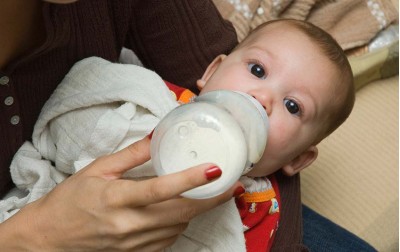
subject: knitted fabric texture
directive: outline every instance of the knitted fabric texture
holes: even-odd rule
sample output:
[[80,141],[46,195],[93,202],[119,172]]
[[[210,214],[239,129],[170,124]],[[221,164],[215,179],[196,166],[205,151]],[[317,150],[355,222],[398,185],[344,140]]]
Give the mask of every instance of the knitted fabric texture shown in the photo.
[[220,11],[223,17],[232,22],[237,32],[239,41],[243,40],[252,29],[265,22],[271,20],[286,18],[309,21],[330,33],[338,42],[344,50],[353,48],[367,44],[378,32],[391,24],[399,16],[391,1],[377,0],[340,0],[336,1],[324,0],[217,0],[212,0]]

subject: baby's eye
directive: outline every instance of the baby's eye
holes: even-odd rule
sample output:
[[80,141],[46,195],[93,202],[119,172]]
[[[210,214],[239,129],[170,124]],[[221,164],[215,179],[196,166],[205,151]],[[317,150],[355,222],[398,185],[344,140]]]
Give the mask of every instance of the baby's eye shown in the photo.
[[300,107],[297,103],[297,102],[291,99],[284,99],[284,103],[286,108],[289,112],[289,113],[297,115],[300,115]]
[[267,78],[266,77],[266,74],[264,68],[259,64],[252,63],[248,63],[248,69],[251,73],[252,74],[258,78],[263,79]]

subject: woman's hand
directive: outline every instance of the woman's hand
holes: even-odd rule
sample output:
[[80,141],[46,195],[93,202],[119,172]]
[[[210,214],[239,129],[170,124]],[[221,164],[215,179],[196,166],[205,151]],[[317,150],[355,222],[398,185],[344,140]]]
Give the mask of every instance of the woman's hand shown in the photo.
[[17,251],[21,250],[38,251],[158,251],[174,243],[187,226],[189,221],[196,216],[229,200],[234,193],[234,189],[242,187],[238,183],[227,192],[215,198],[204,200],[195,200],[178,197],[183,192],[206,183],[220,176],[220,169],[210,164],[205,164],[177,173],[142,181],[134,181],[120,178],[126,171],[143,163],[150,159],[149,146],[151,141],[147,137],[114,154],[102,157],[92,163],[60,184],[47,195],[23,208],[14,216],[0,225],[0,245],[3,251]]

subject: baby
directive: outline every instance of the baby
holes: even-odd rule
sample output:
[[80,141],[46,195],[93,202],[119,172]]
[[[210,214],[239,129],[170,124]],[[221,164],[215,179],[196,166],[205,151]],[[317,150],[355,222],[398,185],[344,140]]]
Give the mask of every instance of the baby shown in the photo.
[[228,55],[220,55],[210,64],[203,76],[197,84],[202,93],[220,89],[236,90],[249,94],[258,100],[265,108],[269,117],[270,127],[268,134],[268,142],[263,157],[247,175],[256,177],[265,176],[281,169],[288,175],[294,175],[312,163],[316,158],[318,153],[316,145],[344,122],[351,112],[354,102],[354,93],[352,72],[346,57],[338,44],[329,36],[321,30],[308,23],[292,20],[278,20],[263,24],[256,29]]
[[[340,46],[324,31],[306,22],[293,20],[278,20],[263,24],[257,28],[228,55],[219,55],[209,66],[197,84],[202,94],[216,90],[232,90],[244,92],[256,98],[267,112],[269,121],[268,141],[262,158],[242,180],[247,190],[243,196],[193,220],[181,238],[172,246],[172,251],[196,251],[200,243],[214,251],[266,251],[271,247],[279,222],[279,189],[273,174],[280,169],[290,177],[308,166],[317,158],[318,152],[316,145],[342,124],[350,114],[354,103],[354,93],[351,68]],[[179,101],[189,101],[194,94],[189,91],[165,82],[153,72],[137,66],[110,63],[98,58],[88,58],[76,64],[62,82],[44,107],[35,127],[31,143],[24,144],[16,155],[11,168],[14,182],[21,188],[30,192],[19,199],[4,200],[3,219],[14,213],[25,204],[35,200],[53,188],[56,184],[86,165],[99,156],[117,151],[147,135],[168,112],[179,105]],[[150,167],[133,168],[130,176],[142,178],[155,175]]]
[[258,27],[228,55],[220,55],[210,64],[203,76],[197,83],[202,94],[214,90],[224,89],[240,91],[249,94],[259,101],[266,110],[270,124],[266,148],[261,159],[246,176],[254,179],[242,179],[247,191],[237,203],[244,226],[247,251],[268,251],[272,244],[274,232],[278,229],[279,213],[279,189],[273,176],[262,178],[280,169],[288,176],[294,175],[311,164],[318,156],[317,144],[341,125],[351,113],[355,98],[352,71],[345,55],[341,48],[328,34],[309,23],[293,20],[278,20],[266,23]]

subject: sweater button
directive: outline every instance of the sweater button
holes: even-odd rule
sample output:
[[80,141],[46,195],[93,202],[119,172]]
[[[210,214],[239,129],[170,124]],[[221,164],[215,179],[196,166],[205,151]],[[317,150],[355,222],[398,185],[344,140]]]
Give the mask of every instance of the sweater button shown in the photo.
[[5,98],[4,103],[5,105],[10,106],[14,103],[14,98],[11,96],[9,96]]
[[0,85],[8,85],[9,81],[10,80],[8,76],[3,76],[1,77],[0,78]]
[[12,125],[17,125],[20,121],[20,117],[17,115],[15,115],[11,117],[10,122]]

